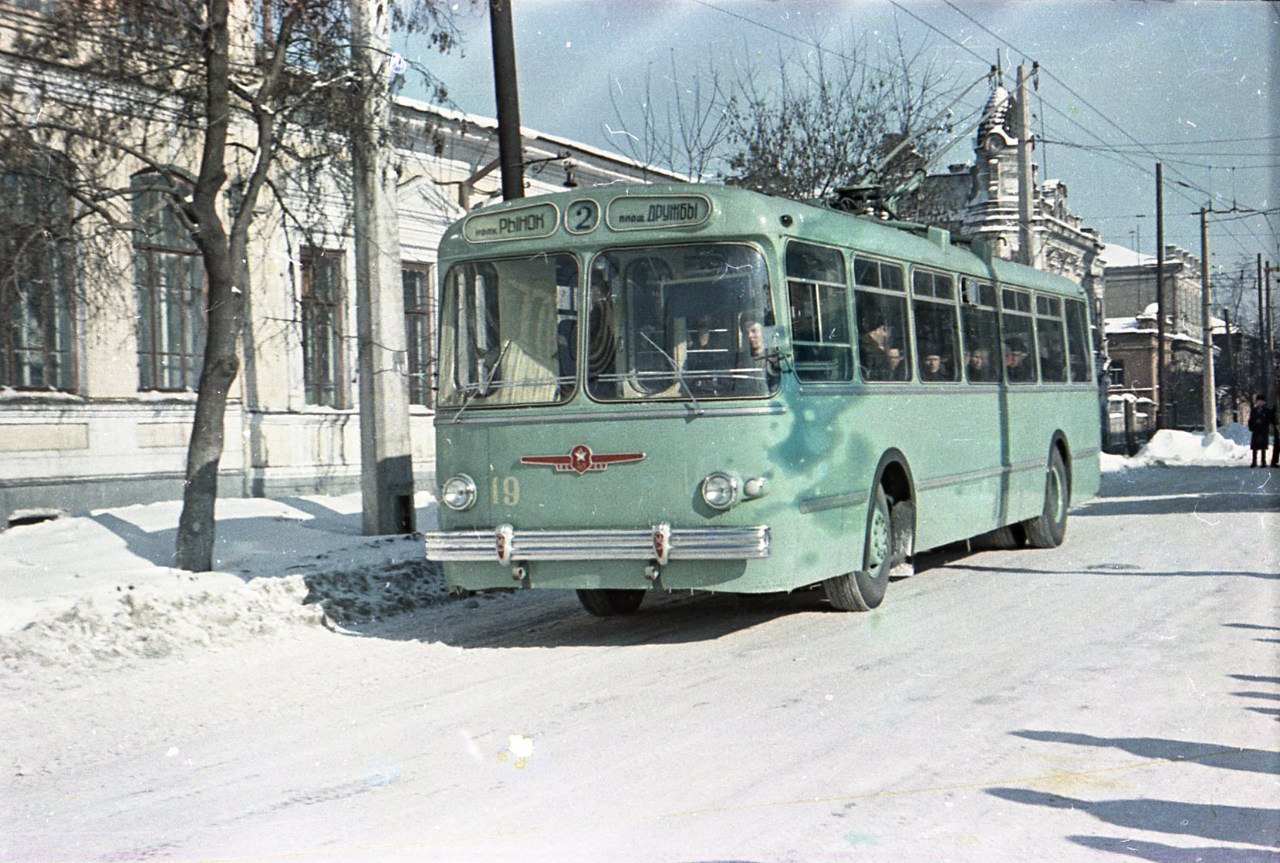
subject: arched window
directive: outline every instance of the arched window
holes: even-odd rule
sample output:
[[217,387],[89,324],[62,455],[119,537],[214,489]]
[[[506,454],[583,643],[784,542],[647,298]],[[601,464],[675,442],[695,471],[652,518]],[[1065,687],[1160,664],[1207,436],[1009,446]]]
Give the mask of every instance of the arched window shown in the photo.
[[188,230],[182,225],[174,208],[174,190],[170,180],[154,173],[141,173],[132,178],[132,189],[134,270],[138,320],[138,350],[139,390],[184,391],[197,389],[205,342],[206,325],[204,304],[205,280],[202,260]]
[[34,150],[14,152],[6,147],[0,150],[0,250],[0,386],[29,390],[75,391],[74,344],[74,291],[76,280],[76,245],[73,235],[71,203],[68,188],[72,170],[66,159],[50,151]]

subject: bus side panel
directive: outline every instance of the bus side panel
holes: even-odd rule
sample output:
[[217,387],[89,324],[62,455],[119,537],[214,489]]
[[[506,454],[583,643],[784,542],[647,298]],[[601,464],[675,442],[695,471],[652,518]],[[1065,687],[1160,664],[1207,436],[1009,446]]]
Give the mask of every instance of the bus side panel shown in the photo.
[[1002,511],[1000,502],[1004,489],[1004,477],[992,467],[1000,463],[1004,442],[994,431],[999,425],[1004,409],[1001,397],[994,389],[974,392],[949,387],[944,391],[936,390],[911,399],[916,421],[926,423],[917,434],[901,437],[909,443],[903,448],[910,461],[917,499],[915,549],[921,551],[970,537],[998,526]]

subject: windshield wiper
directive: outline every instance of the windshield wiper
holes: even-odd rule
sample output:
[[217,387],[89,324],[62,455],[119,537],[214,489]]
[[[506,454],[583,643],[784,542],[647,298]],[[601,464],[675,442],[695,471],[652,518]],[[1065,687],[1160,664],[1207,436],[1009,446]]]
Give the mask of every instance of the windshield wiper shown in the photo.
[[460,407],[451,420],[456,422],[469,405],[472,398],[482,389],[488,391],[507,351],[512,343],[510,338],[504,344],[502,349],[483,382],[477,386],[468,390]]
[[647,341],[663,356],[670,366],[678,382],[682,386],[692,403],[695,414],[701,414],[702,410],[696,397],[693,393],[674,358],[669,354],[646,333],[639,331],[640,336]]

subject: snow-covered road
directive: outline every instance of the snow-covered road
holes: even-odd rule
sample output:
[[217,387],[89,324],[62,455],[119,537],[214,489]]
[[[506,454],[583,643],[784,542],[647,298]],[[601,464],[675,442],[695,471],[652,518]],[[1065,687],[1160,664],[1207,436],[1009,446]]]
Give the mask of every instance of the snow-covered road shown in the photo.
[[156,659],[6,665],[0,726],[0,860],[937,861],[1275,861],[1280,840],[1280,472],[1224,467],[1134,468],[1105,474],[1103,497],[1074,511],[1062,549],[929,554],[914,577],[894,583],[882,609],[863,615],[831,612],[815,592],[744,603],[722,596],[668,596],[649,601],[636,617],[601,620],[583,614],[572,595],[536,592],[449,602],[337,631],[301,619],[206,647],[199,638]]

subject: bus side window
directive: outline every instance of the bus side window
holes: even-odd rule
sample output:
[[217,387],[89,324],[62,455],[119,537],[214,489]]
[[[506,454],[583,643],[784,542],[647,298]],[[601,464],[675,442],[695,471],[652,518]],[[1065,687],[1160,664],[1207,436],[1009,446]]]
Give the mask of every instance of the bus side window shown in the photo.
[[1067,342],[1071,382],[1092,382],[1089,370],[1089,359],[1091,349],[1085,302],[1077,300],[1065,300],[1065,313],[1068,336]]
[[852,347],[849,328],[848,293],[843,256],[838,250],[804,243],[793,242],[788,244],[786,255],[787,280],[795,369],[799,380],[814,382],[838,382],[852,380]]
[[862,379],[866,381],[905,381],[911,379],[911,363],[907,353],[910,340],[907,319],[907,309],[902,266],[861,258],[854,258],[856,316],[858,323],[859,363]]
[[1047,383],[1063,383],[1067,381],[1066,351],[1063,336],[1062,301],[1058,297],[1040,295],[1036,296],[1036,332],[1039,349],[1041,380]]
[[1034,383],[1036,379],[1037,355],[1030,292],[1004,287],[1001,292],[1002,353],[1006,381],[1013,383]]
[[990,285],[965,279],[964,296],[965,304],[962,309],[962,331],[965,355],[965,377],[971,383],[993,383],[999,378],[1001,357],[994,287]]
[[959,381],[958,334],[954,296],[954,284],[951,276],[915,270],[912,275],[913,311],[915,322],[915,337],[918,373],[922,383]]

